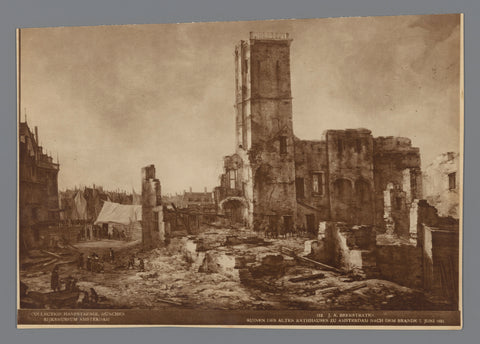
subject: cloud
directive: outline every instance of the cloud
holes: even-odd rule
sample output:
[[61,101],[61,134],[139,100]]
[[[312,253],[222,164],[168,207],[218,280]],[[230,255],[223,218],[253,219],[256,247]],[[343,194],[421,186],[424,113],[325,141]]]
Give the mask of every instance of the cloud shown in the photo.
[[76,184],[95,184],[113,188],[139,188],[141,167],[154,162],[165,192],[181,191],[191,186],[198,191],[217,184],[223,156],[234,151],[234,46],[241,39],[247,39],[249,31],[266,31],[289,32],[294,39],[291,46],[291,71],[294,102],[294,127],[297,137],[319,139],[323,131],[330,128],[365,127],[372,129],[375,135],[399,135],[411,137],[421,149],[424,162],[447,150],[458,150],[459,15],[436,16],[415,16],[236,22],[27,29],[22,30],[21,66],[22,108],[27,108],[30,124],[39,126],[41,142],[51,151],[58,151],[61,159],[60,188],[70,187]]

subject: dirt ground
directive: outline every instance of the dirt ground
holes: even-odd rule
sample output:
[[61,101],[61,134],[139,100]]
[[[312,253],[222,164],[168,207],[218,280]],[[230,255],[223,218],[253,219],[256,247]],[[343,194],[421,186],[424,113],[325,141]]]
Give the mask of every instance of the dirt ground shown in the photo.
[[[385,280],[360,278],[335,271],[329,271],[301,261],[284,252],[295,252],[299,255],[303,254],[305,238],[265,239],[252,232],[240,229],[211,228],[198,235],[173,238],[169,246],[142,253],[140,241],[129,242],[110,240],[104,240],[78,243],[74,245],[46,252],[34,251],[20,262],[20,280],[28,286],[28,292],[50,293],[50,278],[53,267],[59,263],[60,280],[72,276],[76,278],[79,289],[88,291],[93,287],[102,300],[95,304],[82,304],[82,292],[74,308],[129,308],[152,309],[179,308],[206,309],[279,309],[358,310],[441,309],[442,305],[432,303],[422,292],[410,289]],[[94,252],[103,260],[104,272],[93,272],[78,267],[76,261],[81,251],[85,257]],[[135,267],[128,269],[128,258],[135,253]],[[111,247],[115,253],[114,263],[108,259],[108,252]],[[145,270],[141,271],[139,267],[140,257],[144,260]],[[63,258],[56,260],[52,253]],[[55,304],[48,304],[44,307],[55,307]],[[295,278],[306,279],[298,282]]]

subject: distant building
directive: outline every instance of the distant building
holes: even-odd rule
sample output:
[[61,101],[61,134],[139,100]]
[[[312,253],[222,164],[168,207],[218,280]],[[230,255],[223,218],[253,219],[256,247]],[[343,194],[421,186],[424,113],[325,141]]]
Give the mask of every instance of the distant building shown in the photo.
[[54,162],[52,157],[45,153],[39,143],[37,126],[34,134],[26,122],[19,122],[19,128],[19,213],[20,245],[25,248],[30,248],[36,246],[41,239],[41,231],[49,226],[58,224],[59,218],[59,209],[58,182],[59,164]]
[[205,188],[204,192],[193,192],[191,188],[190,187],[190,192],[184,192],[183,197],[183,202],[182,202],[184,207],[199,206],[201,207],[207,205],[212,205],[214,204],[214,200],[213,193],[211,192],[207,192],[207,189]]
[[440,155],[424,169],[423,181],[424,191],[424,198],[432,205],[436,207],[440,216],[450,216],[459,219],[459,197],[460,177],[459,173],[460,157],[458,153],[448,152]]
[[[105,201],[126,205],[134,204],[133,202],[134,194],[129,194],[125,191],[105,191],[102,186],[93,185],[92,187],[82,187],[78,189],[69,189],[59,192],[61,213],[61,220],[66,221],[72,220],[75,221],[82,220],[85,222],[93,223],[97,218],[102,208]],[[85,209],[81,211],[81,204],[75,203],[75,199],[83,199],[85,203]],[[139,200],[141,198],[135,194],[135,195]]]
[[302,226],[311,231],[315,231],[321,221],[328,220],[359,224],[374,225],[380,228],[392,227],[398,235],[409,235],[409,211],[412,200],[422,198],[420,153],[418,148],[412,147],[410,139],[399,137],[373,137],[368,129],[327,130],[320,140],[301,140],[294,135],[290,70],[290,45],[292,41],[288,34],[266,33],[251,33],[249,41],[241,41],[235,49],[236,117],[236,153],[224,158],[224,172],[220,178],[220,186],[215,189],[215,198],[220,209],[233,220],[251,225],[266,221],[272,226]]

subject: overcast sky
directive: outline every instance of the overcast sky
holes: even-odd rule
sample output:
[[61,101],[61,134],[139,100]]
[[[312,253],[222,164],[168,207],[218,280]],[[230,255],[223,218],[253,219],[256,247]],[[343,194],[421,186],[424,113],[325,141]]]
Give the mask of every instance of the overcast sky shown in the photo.
[[29,126],[39,126],[40,143],[54,156],[60,156],[59,188],[63,189],[77,185],[102,185],[109,189],[140,190],[140,168],[155,163],[164,193],[180,192],[191,187],[198,191],[218,185],[218,176],[222,171],[222,157],[234,152],[234,47],[239,40],[248,38],[249,32],[289,32],[293,40],[291,47],[291,67],[294,132],[301,139],[320,139],[323,130],[364,127],[372,130],[374,136],[406,136],[421,149],[422,165],[426,166],[437,155],[447,151],[459,151],[459,133],[460,17],[456,15],[414,16],[235,22],[23,29],[21,33],[21,102],[22,122],[26,108]]

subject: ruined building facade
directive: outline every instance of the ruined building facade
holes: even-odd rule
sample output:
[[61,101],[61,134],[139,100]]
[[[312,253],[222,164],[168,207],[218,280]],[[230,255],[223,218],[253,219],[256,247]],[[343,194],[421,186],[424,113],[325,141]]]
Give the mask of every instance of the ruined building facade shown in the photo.
[[58,224],[59,216],[58,179],[59,168],[59,164],[54,162],[52,157],[45,153],[39,142],[38,130],[35,126],[35,133],[32,132],[26,122],[19,122],[19,190],[18,194],[19,208],[19,221],[20,245],[26,249],[35,247],[39,244],[41,237],[41,232],[51,226]]
[[461,183],[459,171],[460,163],[460,154],[452,152],[447,152],[436,157],[424,170],[423,178],[424,182],[424,197],[429,203],[438,209],[439,215],[444,216],[449,216],[458,219],[460,215],[459,210],[460,189]]
[[301,140],[294,135],[290,70],[290,46],[292,41],[287,34],[263,33],[250,33],[249,40],[240,42],[235,48],[236,120],[236,152],[224,158],[224,172],[220,177],[220,186],[215,189],[215,199],[220,209],[234,221],[242,222],[251,227],[265,220],[272,226],[301,227],[314,232],[322,220],[339,221],[358,224],[373,225],[379,228],[389,228],[402,235],[409,233],[408,215],[413,200],[421,198],[422,191],[419,148],[412,147],[410,139],[398,137],[373,137],[367,129],[328,130],[322,134],[319,130],[320,140]]

